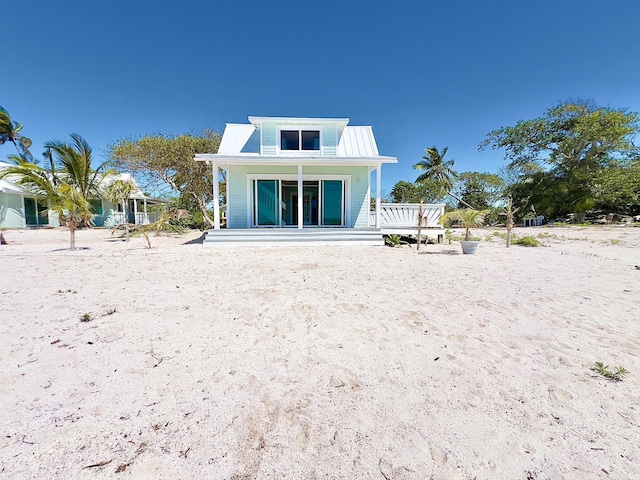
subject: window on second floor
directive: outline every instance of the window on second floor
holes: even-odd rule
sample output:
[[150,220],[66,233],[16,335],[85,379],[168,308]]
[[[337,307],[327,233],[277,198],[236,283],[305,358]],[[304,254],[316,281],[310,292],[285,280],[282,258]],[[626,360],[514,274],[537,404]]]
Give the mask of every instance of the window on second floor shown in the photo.
[[280,135],[281,136],[280,149],[286,151],[313,150],[320,151],[320,132],[317,130],[281,130]]

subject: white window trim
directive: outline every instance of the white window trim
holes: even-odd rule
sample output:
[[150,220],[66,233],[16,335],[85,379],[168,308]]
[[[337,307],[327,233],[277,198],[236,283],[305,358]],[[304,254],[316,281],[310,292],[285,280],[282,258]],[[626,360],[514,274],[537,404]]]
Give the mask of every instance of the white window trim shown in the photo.
[[[249,228],[291,228],[293,227],[269,226],[257,226],[254,222],[254,195],[252,181],[257,180],[298,181],[298,174],[246,174],[247,182],[247,224]],[[307,175],[303,173],[303,181],[340,180],[344,182],[343,202],[344,220],[344,225],[340,226],[307,226],[302,228],[348,228],[351,223],[351,211],[352,207],[351,196],[351,175],[334,175],[312,174]]]
[[[276,127],[276,154],[282,156],[308,156],[316,154],[322,156],[323,152],[323,126],[301,125],[280,125]],[[296,131],[300,132],[304,130],[309,131],[319,131],[319,150],[281,150],[281,132],[284,131]],[[299,138],[300,142],[299,147],[301,147],[301,137],[299,133]]]

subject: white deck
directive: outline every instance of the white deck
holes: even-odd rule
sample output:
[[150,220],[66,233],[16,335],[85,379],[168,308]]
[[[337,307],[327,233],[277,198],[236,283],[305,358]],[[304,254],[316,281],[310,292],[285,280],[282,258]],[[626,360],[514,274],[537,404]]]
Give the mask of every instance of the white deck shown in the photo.
[[[418,217],[420,204],[400,203],[382,203],[380,213],[381,219],[381,233],[385,235],[395,234],[402,235],[417,235],[418,231]],[[439,237],[445,234],[445,228],[440,224],[440,219],[444,213],[445,204],[423,204],[422,223],[422,229],[421,234],[426,236],[435,235]],[[376,214],[374,210],[369,216],[369,224],[374,226],[376,221]]]

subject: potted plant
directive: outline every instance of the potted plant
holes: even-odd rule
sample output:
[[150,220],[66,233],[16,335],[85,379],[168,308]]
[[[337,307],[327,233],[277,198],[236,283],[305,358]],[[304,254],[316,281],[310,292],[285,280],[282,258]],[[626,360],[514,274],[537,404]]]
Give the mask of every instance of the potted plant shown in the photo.
[[474,227],[479,227],[483,225],[487,214],[489,213],[489,210],[478,210],[470,208],[465,208],[452,211],[447,213],[441,217],[441,223],[444,224],[452,221],[456,221],[462,225],[465,229],[465,233],[464,240],[460,240],[464,255],[465,254],[474,254],[479,242],[480,241],[470,240],[470,229]]

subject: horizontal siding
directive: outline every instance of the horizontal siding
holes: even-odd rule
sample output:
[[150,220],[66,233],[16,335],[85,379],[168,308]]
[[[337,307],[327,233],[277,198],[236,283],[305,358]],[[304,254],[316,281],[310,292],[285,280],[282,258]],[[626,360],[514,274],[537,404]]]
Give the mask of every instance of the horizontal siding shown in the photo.
[[23,207],[21,195],[5,193],[0,193],[0,228],[20,228],[25,226],[23,215]]
[[327,126],[323,128],[322,155],[325,156],[336,156],[337,150],[337,134],[335,126]]
[[271,123],[267,123],[262,125],[261,131],[262,139],[262,155],[276,155],[277,136],[276,133],[276,125]]
[[247,188],[247,175],[270,174],[278,175],[281,174],[297,174],[297,166],[244,166],[229,166],[228,177],[227,222],[228,228],[251,228],[247,221],[248,210],[247,201],[248,195]]
[[[247,175],[273,174],[274,178],[284,174],[297,175],[297,166],[266,166],[231,166],[227,177],[229,182],[227,208],[227,220],[228,228],[251,228],[247,221],[248,208]],[[368,166],[308,166],[303,169],[303,175],[347,175],[351,176],[350,188],[351,192],[351,209],[350,213],[351,221],[346,227],[363,228],[368,227],[368,190],[369,186],[368,179]]]

